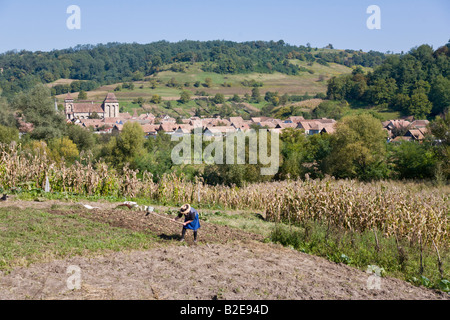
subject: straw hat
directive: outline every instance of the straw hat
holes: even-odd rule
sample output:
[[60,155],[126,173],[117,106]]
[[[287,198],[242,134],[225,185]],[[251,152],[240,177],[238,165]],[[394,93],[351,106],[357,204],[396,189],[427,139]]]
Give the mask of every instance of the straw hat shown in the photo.
[[192,207],[188,204],[184,204],[180,209],[180,213],[184,214],[188,214],[190,212],[191,208]]

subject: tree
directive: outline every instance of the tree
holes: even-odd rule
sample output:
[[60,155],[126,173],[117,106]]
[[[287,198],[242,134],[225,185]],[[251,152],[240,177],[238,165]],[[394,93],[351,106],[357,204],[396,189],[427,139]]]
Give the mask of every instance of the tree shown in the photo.
[[144,101],[143,97],[139,97],[135,99],[134,98],[133,103],[137,104],[142,107],[145,101]]
[[424,93],[423,92],[419,92],[412,95],[410,99],[409,112],[412,115],[417,119],[426,119],[427,116],[431,113],[432,107],[432,103],[428,100],[428,96]]
[[72,163],[78,158],[79,154],[76,144],[67,137],[61,138],[55,138],[49,141],[50,156],[53,160],[59,163],[63,161],[67,161],[68,163]]
[[350,90],[347,93],[346,97],[347,99],[358,100],[363,100],[363,99],[368,87],[367,84],[367,80],[366,76],[362,73],[358,72],[358,68],[356,69],[355,69],[353,73],[352,82],[350,86]]
[[56,137],[61,137],[65,129],[65,121],[64,116],[56,112],[54,106],[54,102],[51,98],[50,89],[42,84],[37,84],[34,88],[27,92],[22,92],[16,96],[12,103],[13,108],[22,112],[24,116],[24,120],[33,124],[34,129],[30,136],[35,139],[48,141]]
[[238,94],[234,94],[232,98],[230,98],[230,101],[232,101],[237,103],[241,102],[241,99]]
[[450,79],[446,78],[439,74],[433,82],[431,88],[429,95],[429,98],[433,105],[432,112],[436,115],[443,113],[446,109],[450,108]]
[[326,166],[326,160],[329,155],[331,151],[331,135],[325,133],[319,134],[311,135],[307,137],[307,143],[305,147],[305,152],[306,156],[304,160],[307,162],[308,174],[313,178],[320,178],[324,177]]
[[173,77],[168,81],[167,86],[172,88],[180,86],[179,85],[179,84],[177,80]]
[[385,177],[387,173],[385,157],[386,151],[386,135],[379,120],[367,114],[361,114],[343,118],[336,126],[336,131],[331,137],[331,153],[326,159],[329,173],[341,178],[359,178],[367,180]]
[[17,120],[12,109],[5,99],[1,98],[0,101],[0,125],[17,127]]
[[393,163],[395,164],[395,168],[399,175],[399,178],[404,179],[417,179],[432,178],[434,174],[434,170],[436,161],[434,157],[432,149],[427,146],[428,145],[418,143],[414,141],[406,141],[399,144],[395,144],[392,148],[392,153]]
[[180,102],[184,104],[188,103],[190,101],[191,97],[191,96],[189,92],[184,90],[185,91],[182,91],[180,98]]
[[144,74],[142,72],[138,71],[137,71],[133,73],[132,80],[135,81],[142,81],[144,78]]
[[208,77],[205,79],[205,84],[204,82],[205,87],[211,88],[213,85],[212,79]]
[[394,97],[393,102],[393,106],[395,110],[401,111],[408,114],[411,103],[411,100],[409,96],[407,94],[399,93]]
[[80,81],[74,81],[70,84],[70,88],[71,92],[76,92],[81,90],[81,86],[82,82]]
[[266,101],[273,104],[273,106],[278,106],[280,103],[280,98],[278,92],[273,92],[267,91],[264,98]]
[[142,155],[144,150],[143,148],[145,140],[145,134],[140,124],[136,122],[126,122],[123,127],[122,131],[116,139],[112,139],[109,148],[111,149],[112,161],[117,167],[121,167],[127,163],[134,164],[134,158]]
[[153,79],[150,81],[150,88],[152,89],[156,89],[157,87],[157,81]]
[[13,141],[19,141],[19,132],[16,128],[8,127],[1,125],[0,126],[0,143],[4,143],[9,144]]
[[133,91],[135,87],[134,83],[130,82],[128,83],[123,83],[122,86],[123,89],[128,89],[132,91]]
[[225,98],[223,94],[219,93],[217,93],[214,98],[214,100],[213,98],[214,103],[219,104],[223,104],[225,102]]
[[85,91],[83,90],[81,90],[78,95],[78,100],[87,100],[87,95]]
[[319,119],[322,118],[329,118],[333,119],[338,120],[343,116],[345,109],[346,105],[345,101],[340,103],[336,101],[328,100],[322,102],[313,110],[312,114],[313,118]]
[[346,98],[347,94],[350,90],[351,86],[350,81],[350,76],[346,75],[347,76],[342,76],[338,77],[334,76],[328,80],[327,94],[327,98],[329,99],[336,100],[343,100]]
[[95,140],[93,134],[88,130],[77,125],[73,124],[69,124],[67,128],[67,130],[68,138],[76,144],[78,150],[83,151],[91,150],[94,146],[95,144]]
[[281,153],[283,161],[280,169],[277,175],[278,178],[284,178],[289,177],[293,179],[303,178],[303,177],[306,172],[306,168],[302,166],[303,163],[306,156],[306,150],[305,146],[307,142],[307,139],[305,135],[303,130],[297,130],[290,128],[283,131],[280,137],[282,143],[281,148]]
[[364,75],[364,68],[363,70],[362,66],[358,65],[359,66],[356,66],[353,68],[352,75],[354,75],[354,76],[358,74]]
[[279,119],[285,119],[292,115],[294,108],[293,106],[286,106],[279,108],[276,113],[275,112],[274,118]]
[[91,119],[100,119],[100,117],[97,112],[94,111],[92,114],[90,114],[88,118]]
[[153,174],[153,178],[155,182],[162,177],[163,174],[168,172],[172,169],[173,165],[171,157],[171,152],[175,142],[171,142],[170,135],[158,135],[153,139],[146,139],[144,146],[144,150],[146,151],[139,155],[134,158],[135,167],[142,172],[147,171]]
[[397,87],[395,80],[392,78],[386,79],[388,80],[383,79],[379,79],[375,80],[373,84],[368,87],[368,94],[370,102],[375,103],[373,104],[380,105],[385,103],[390,104],[394,97]]
[[157,95],[159,94],[154,94],[150,100],[151,103],[158,104],[162,102],[162,100],[161,96]]
[[445,175],[448,180],[450,177],[450,117],[448,109],[442,116],[439,116],[429,124],[429,129],[437,141],[436,141],[434,149],[435,153],[444,175]]
[[262,99],[258,88],[257,87],[253,87],[255,88],[252,88],[252,92],[251,97],[253,101],[258,102],[258,103],[262,101]]

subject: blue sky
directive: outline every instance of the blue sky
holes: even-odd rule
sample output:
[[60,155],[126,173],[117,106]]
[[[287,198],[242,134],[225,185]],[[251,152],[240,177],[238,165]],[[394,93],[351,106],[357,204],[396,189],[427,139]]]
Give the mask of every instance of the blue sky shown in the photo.
[[[193,40],[230,40],[234,41],[269,40],[283,40],[288,43],[296,45],[304,45],[309,42],[313,47],[323,47],[330,43],[336,48],[347,49],[405,52],[418,45],[426,43],[436,48],[446,43],[450,38],[450,0],[430,0],[426,1],[410,0],[352,0],[342,1],[320,0],[311,1],[297,0],[230,0],[226,1],[184,0],[89,0],[50,0],[45,2],[26,0],[0,0],[0,52],[16,49],[41,50],[46,51],[71,47],[81,44],[94,44],[111,42],[146,43],[161,40],[174,42],[186,39]],[[370,15],[365,12],[369,5],[378,5],[381,10],[381,30],[369,30],[366,26],[366,21]],[[81,10],[81,30],[69,30],[66,26],[66,21],[70,15],[65,12],[70,5],[78,5]]]

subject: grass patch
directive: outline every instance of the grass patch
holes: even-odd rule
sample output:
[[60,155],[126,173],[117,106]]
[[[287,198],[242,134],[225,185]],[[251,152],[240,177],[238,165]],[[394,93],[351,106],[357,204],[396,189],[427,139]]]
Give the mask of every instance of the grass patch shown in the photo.
[[361,233],[321,225],[315,222],[308,222],[304,227],[294,226],[288,226],[284,224],[277,224],[270,235],[271,241],[290,247],[305,253],[320,256],[334,262],[347,264],[366,271],[369,265],[375,265],[385,270],[387,275],[411,282],[416,285],[423,285],[427,287],[449,292],[450,264],[450,255],[448,250],[441,252],[443,275],[442,279],[439,271],[436,253],[430,248],[424,248],[422,254],[422,261],[423,271],[421,271],[420,256],[420,249],[405,242],[398,243],[392,238],[386,238],[381,234],[377,232],[377,238],[372,230]]
[[157,240],[156,236],[148,233],[135,232],[125,229],[113,227],[107,224],[96,222],[74,215],[63,216],[49,213],[40,210],[28,209],[23,210],[15,207],[0,208],[0,243],[0,270],[9,270],[16,266],[26,266],[31,263],[64,258],[76,255],[85,255],[91,253],[101,253],[111,251],[118,251],[126,249],[146,249]]
[[[211,72],[206,72],[202,70],[202,63],[184,64],[187,67],[184,72],[176,72],[168,70],[159,72],[156,76],[149,77],[147,80],[155,79],[161,81],[154,89],[150,88],[149,81],[134,81],[135,86],[134,90],[123,89],[119,91],[114,92],[126,111],[132,110],[130,102],[137,97],[142,97],[146,100],[150,99],[152,95],[157,94],[164,98],[179,98],[181,90],[188,90],[194,93],[197,91],[204,91],[213,96],[217,93],[221,93],[227,96],[231,96],[235,94],[242,96],[246,93],[251,94],[251,88],[242,86],[242,81],[247,80],[254,80],[263,82],[264,86],[260,90],[263,95],[267,91],[277,91],[281,94],[287,93],[292,94],[303,94],[307,92],[311,94],[322,92],[326,92],[327,85],[325,80],[332,76],[350,73],[352,69],[339,64],[331,63],[327,67],[314,62],[310,67],[306,62],[297,60],[290,60],[290,62],[306,68],[314,73],[304,72],[300,72],[299,75],[288,75],[277,72],[267,73],[222,74]],[[88,92],[88,98],[101,102],[107,93],[113,91],[120,83],[105,85]],[[175,88],[167,87],[166,84],[173,77],[183,88]],[[208,88],[203,86],[206,78],[212,79],[212,87]],[[202,84],[198,87],[194,87],[194,83],[198,81]],[[231,85],[231,87],[223,87],[225,82]],[[325,77],[323,81],[318,81],[319,76]],[[184,86],[185,83],[190,83],[189,88]],[[63,99],[65,95],[59,95],[58,98]]]
[[206,212],[202,211],[204,212],[200,212],[200,220],[220,225],[228,226],[234,228],[246,231],[252,233],[259,234],[265,237],[265,238],[269,238],[274,227],[276,223],[272,222],[265,221],[261,215],[257,213],[247,212],[232,214],[224,213],[220,211],[210,212]]

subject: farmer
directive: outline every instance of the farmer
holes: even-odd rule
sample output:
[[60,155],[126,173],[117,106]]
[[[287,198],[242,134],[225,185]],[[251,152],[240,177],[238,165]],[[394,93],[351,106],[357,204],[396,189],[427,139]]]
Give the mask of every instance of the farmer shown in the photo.
[[180,209],[180,212],[178,216],[172,220],[175,221],[179,219],[184,215],[185,217],[185,221],[183,225],[182,233],[180,241],[184,241],[186,230],[189,229],[193,230],[194,234],[194,241],[196,244],[197,240],[197,231],[200,227],[199,219],[199,215],[197,211],[188,204],[184,204]]

